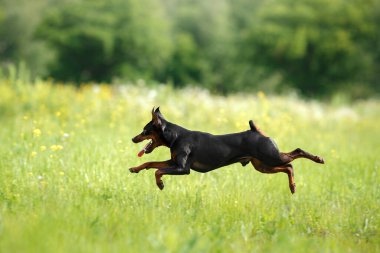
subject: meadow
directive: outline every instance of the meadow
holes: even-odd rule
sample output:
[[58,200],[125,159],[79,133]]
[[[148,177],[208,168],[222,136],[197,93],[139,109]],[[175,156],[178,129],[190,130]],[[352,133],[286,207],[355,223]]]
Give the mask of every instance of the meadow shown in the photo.
[[[192,88],[176,90],[168,86],[151,87],[141,82],[135,85],[114,86],[86,84],[79,88],[39,80],[32,84],[14,80],[1,80],[0,88],[0,252],[183,252],[380,252],[380,158],[380,103],[376,100],[359,101],[352,104],[306,101],[296,96],[268,96],[262,92],[230,95],[225,97],[210,94],[206,91]],[[158,148],[151,154],[138,159],[137,154],[145,143],[133,144],[131,140],[151,118],[150,112],[153,106],[160,106],[162,114],[170,121],[191,129],[220,134],[248,130],[248,120],[253,119],[262,130],[276,141],[281,150],[290,151],[299,147],[324,158],[327,164],[323,165],[300,159],[293,162],[297,191],[293,196],[289,191],[286,174],[265,175],[255,171],[251,165],[243,166],[236,164],[205,174],[194,172],[187,176],[164,176],[165,188],[162,192],[155,185],[153,170],[132,174],[127,170],[146,161],[168,159],[169,151],[165,148]]]

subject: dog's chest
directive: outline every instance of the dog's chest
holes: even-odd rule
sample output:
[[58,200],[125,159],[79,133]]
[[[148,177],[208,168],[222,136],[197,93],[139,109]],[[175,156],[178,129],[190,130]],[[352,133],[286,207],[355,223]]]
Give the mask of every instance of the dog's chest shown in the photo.
[[207,165],[196,161],[192,163],[190,167],[194,170],[198,172],[207,172],[212,170],[215,169],[213,166]]
[[206,165],[196,161],[197,162],[193,162],[191,166],[192,168],[197,169],[205,169],[209,167],[209,166]]

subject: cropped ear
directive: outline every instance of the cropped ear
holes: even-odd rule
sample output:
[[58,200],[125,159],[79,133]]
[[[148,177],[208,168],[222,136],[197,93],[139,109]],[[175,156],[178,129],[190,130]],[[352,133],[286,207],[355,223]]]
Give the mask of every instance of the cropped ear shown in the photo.
[[160,128],[163,132],[166,126],[166,121],[161,113],[159,109],[159,107],[155,108],[157,109],[153,108],[152,111],[152,121],[155,126],[159,128]]

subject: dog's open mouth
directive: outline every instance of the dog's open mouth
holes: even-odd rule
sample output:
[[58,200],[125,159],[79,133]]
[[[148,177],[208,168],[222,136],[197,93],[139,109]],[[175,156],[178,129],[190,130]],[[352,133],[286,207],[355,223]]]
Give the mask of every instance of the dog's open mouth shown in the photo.
[[144,156],[143,155],[143,154],[152,152],[153,150],[153,145],[154,141],[152,138],[149,143],[148,142],[140,152],[139,150],[138,157]]

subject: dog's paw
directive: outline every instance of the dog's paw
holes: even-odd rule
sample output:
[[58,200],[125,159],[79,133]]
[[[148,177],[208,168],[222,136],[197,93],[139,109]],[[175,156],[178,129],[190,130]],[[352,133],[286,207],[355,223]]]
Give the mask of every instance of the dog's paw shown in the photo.
[[322,164],[326,163],[325,162],[324,159],[318,156],[315,157],[315,162]]
[[294,194],[296,191],[296,184],[294,183],[292,184],[290,184],[289,187],[292,194]]
[[163,190],[164,188],[164,184],[162,180],[159,181],[155,183],[157,184],[157,185],[160,190]]
[[139,173],[140,170],[138,168],[134,167],[132,168],[131,168],[128,170],[132,173]]

